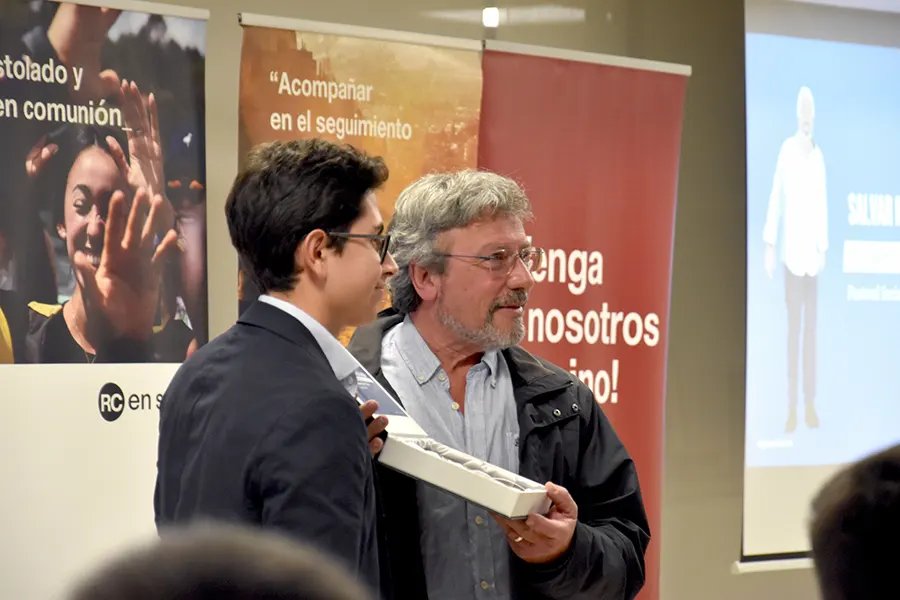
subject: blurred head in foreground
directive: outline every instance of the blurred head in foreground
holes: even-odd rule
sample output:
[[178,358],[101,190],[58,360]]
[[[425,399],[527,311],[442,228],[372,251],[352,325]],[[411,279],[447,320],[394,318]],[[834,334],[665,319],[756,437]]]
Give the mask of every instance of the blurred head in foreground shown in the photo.
[[826,483],[813,502],[810,532],[814,560],[823,600],[884,600],[898,598],[895,573],[900,566],[900,466],[900,444],[868,457],[845,468]]
[[341,568],[329,558],[311,549],[269,531],[231,526],[205,525],[182,530],[173,530],[163,534],[159,541],[117,557],[89,575],[69,596],[69,600],[276,600],[374,600],[372,596],[361,587]]

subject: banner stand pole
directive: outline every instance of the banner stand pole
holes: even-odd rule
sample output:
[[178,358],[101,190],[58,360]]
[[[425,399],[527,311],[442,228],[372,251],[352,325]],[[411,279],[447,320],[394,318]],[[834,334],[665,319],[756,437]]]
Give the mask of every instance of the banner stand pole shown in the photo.
[[210,11],[205,9],[138,0],[77,0],[76,4],[106,8],[117,9],[125,11],[141,12],[156,15],[209,21]]
[[605,65],[626,68],[667,73],[684,76],[690,76],[692,72],[691,66],[622,56],[561,49],[493,40],[484,40],[483,45],[484,50],[512,53],[547,58]]
[[342,24],[279,17],[249,13],[238,13],[238,20],[242,27],[263,27],[276,29],[371,39],[392,42],[405,43],[473,51],[481,51],[482,45],[481,40],[441,36]]

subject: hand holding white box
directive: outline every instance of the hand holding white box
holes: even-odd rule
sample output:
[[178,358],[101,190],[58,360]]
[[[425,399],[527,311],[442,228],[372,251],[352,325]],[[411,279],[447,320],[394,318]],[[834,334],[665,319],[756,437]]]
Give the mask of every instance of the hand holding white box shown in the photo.
[[550,501],[545,486],[442,444],[430,438],[427,434],[371,375],[363,370],[357,372],[359,403],[375,399],[380,407],[375,414],[388,416],[388,437],[378,459],[384,465],[450,493],[508,519],[525,519],[530,513],[545,514],[550,510]]
[[561,557],[571,546],[577,524],[578,508],[574,500],[566,489],[549,482],[546,487],[553,504],[547,515],[530,515],[524,520],[510,520],[494,515],[495,519],[504,531],[509,541],[510,548],[520,559],[533,564],[543,564],[554,561]]

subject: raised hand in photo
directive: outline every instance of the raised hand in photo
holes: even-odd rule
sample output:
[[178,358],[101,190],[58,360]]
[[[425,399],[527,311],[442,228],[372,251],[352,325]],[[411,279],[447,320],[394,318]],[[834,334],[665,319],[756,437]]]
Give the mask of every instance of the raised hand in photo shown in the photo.
[[85,103],[114,95],[119,86],[119,77],[115,71],[101,68],[102,41],[106,40],[110,29],[119,17],[122,11],[117,9],[88,6],[67,2],[61,2],[47,31],[48,38],[59,58],[71,70],[75,68],[83,69],[81,82],[78,91],[74,87],[74,81],[70,80],[68,87],[72,97],[76,102]]
[[123,112],[128,142],[129,163],[122,148],[114,138],[108,137],[107,142],[119,168],[132,190],[144,189],[151,198],[158,196],[162,199],[160,222],[162,228],[156,232],[162,234],[174,225],[175,213],[166,195],[166,187],[157,102],[153,93],[149,94],[146,103],[136,83],[123,80],[119,89],[119,102]]
[[57,144],[53,143],[47,143],[47,136],[42,136],[40,140],[33,146],[26,157],[25,164],[26,174],[30,177],[36,177],[42,168],[56,153],[59,148]]
[[[139,187],[129,208],[125,193],[115,190],[110,200],[103,250],[95,276],[85,278],[85,292],[92,305],[102,312],[112,330],[119,336],[139,340],[146,340],[151,336],[157,309],[163,268],[168,258],[177,248],[176,230],[170,228],[157,246],[155,232],[164,228],[165,199],[158,194],[151,199],[145,189]],[[91,266],[76,264],[76,268],[83,271]],[[75,256],[75,261],[86,260],[84,254]]]

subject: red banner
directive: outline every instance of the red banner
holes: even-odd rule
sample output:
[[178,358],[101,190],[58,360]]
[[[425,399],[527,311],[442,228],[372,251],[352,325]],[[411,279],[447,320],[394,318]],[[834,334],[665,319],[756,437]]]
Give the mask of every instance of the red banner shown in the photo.
[[653,600],[659,598],[659,564],[666,358],[676,195],[687,67],[614,59],[622,67],[597,62],[601,57],[586,55],[584,62],[486,49],[483,58],[483,94],[478,166],[512,177],[523,184],[534,206],[535,218],[529,231],[536,246],[544,248],[548,257],[528,304],[526,348],[573,373],[594,390],[595,396],[636,462],[653,538],[647,556],[647,583],[639,598]]

